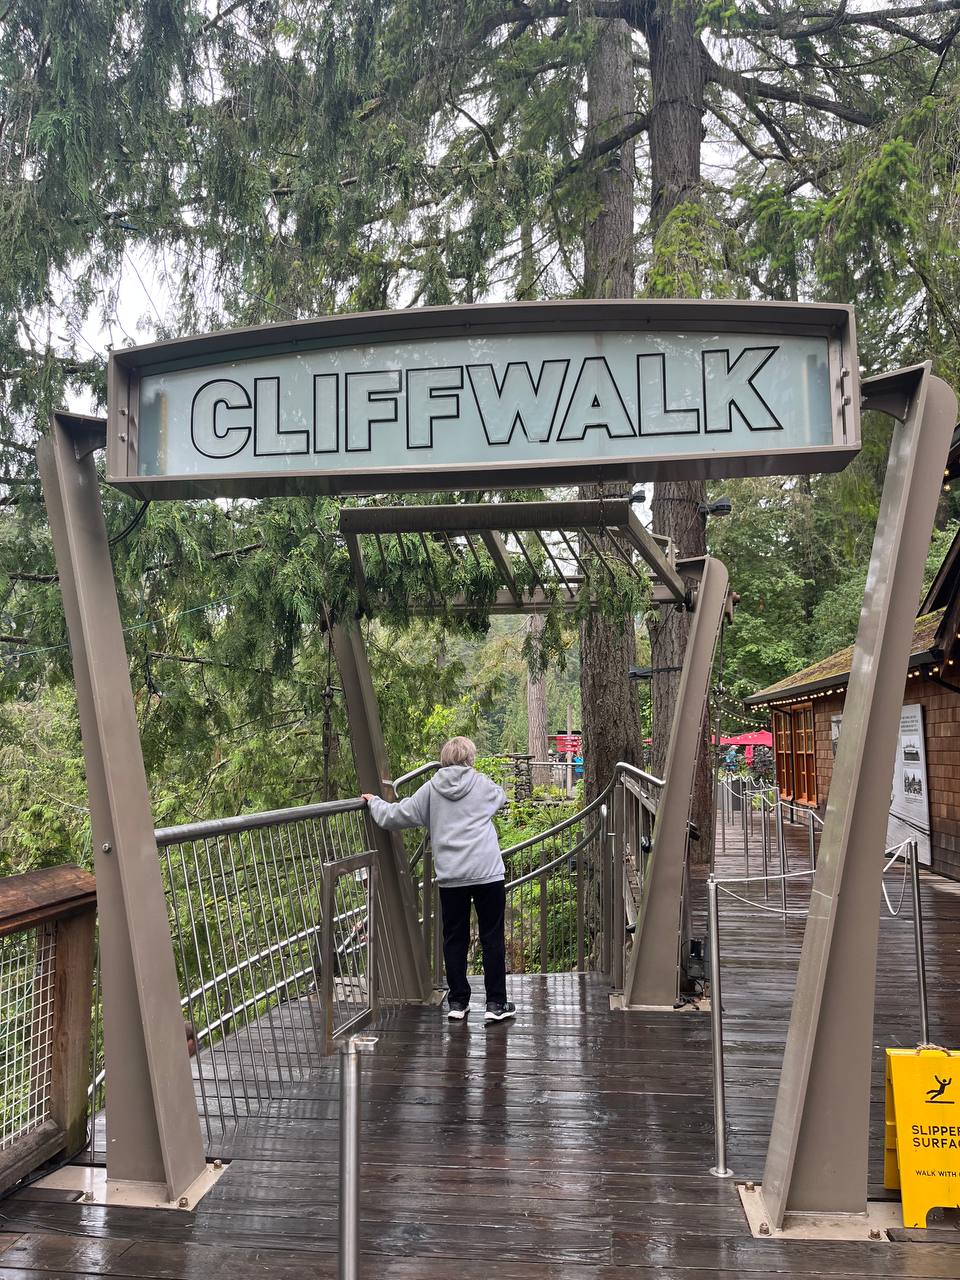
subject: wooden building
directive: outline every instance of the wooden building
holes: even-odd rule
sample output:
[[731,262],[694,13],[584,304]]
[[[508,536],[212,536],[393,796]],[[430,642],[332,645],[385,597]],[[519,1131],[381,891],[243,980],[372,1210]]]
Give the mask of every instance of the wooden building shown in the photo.
[[[958,535],[919,609],[904,692],[904,715],[895,781],[893,813],[905,818],[897,828],[898,839],[914,833],[915,827],[928,826],[920,835],[920,859],[934,871],[960,881],[960,539]],[[770,709],[777,783],[781,796],[797,806],[825,810],[853,653],[853,645],[749,697],[746,704]],[[898,784],[904,791],[905,804],[897,805]]]

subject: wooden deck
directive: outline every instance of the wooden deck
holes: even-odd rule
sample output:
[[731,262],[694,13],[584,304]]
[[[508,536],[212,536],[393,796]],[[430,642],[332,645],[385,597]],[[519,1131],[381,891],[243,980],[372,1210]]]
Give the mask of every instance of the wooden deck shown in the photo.
[[[785,1276],[906,1277],[953,1280],[960,1274],[960,1231],[946,1224],[924,1241],[828,1244],[752,1240],[733,1183],[712,1178],[712,1117],[709,1023],[702,1012],[622,1015],[609,1011],[606,986],[594,977],[514,978],[510,993],[521,1008],[516,1022],[485,1029],[476,1011],[468,1023],[450,1025],[436,1009],[408,1009],[387,1019],[364,1077],[363,1274],[398,1280],[607,1280],[634,1275],[667,1280]],[[224,1137],[218,1148],[231,1167],[195,1213],[105,1209],[23,1193],[1,1205],[0,1274],[6,1280],[87,1276],[283,1280],[336,1275],[337,1109],[335,1063],[319,1063],[311,1078]],[[760,1179],[803,924],[723,900],[721,905],[730,1163],[740,1178]],[[913,1044],[918,1034],[908,885],[902,916],[883,920],[880,951],[872,1177],[879,1185],[881,1154],[882,1046]],[[933,1039],[960,1045],[960,885],[923,877]],[[727,872],[743,867],[728,839]],[[900,881],[890,882],[895,905]]]

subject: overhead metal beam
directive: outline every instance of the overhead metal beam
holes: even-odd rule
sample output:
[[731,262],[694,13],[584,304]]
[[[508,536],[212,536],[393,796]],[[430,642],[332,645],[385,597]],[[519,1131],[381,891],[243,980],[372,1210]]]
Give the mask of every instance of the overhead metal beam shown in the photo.
[[898,417],[894,430],[822,834],[762,1186],[763,1201],[771,1223],[779,1228],[788,1212],[863,1213],[866,1209],[875,988],[882,872],[890,792],[920,584],[957,412],[957,396],[923,364],[864,382],[864,405]]

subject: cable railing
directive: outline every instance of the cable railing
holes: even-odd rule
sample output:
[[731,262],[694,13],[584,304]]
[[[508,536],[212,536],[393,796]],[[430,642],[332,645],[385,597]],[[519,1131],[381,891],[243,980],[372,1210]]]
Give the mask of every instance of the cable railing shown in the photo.
[[[401,992],[393,941],[375,928],[380,906],[373,833],[363,801],[353,799],[184,824],[155,832],[181,994],[185,1039],[195,1061],[194,1076],[209,1142],[224,1126],[260,1112],[265,1104],[308,1073],[345,1036],[371,1018],[380,1002],[397,1002]],[[92,1090],[96,1109],[103,1104],[104,1077],[98,986],[95,982],[95,1046],[97,1051]]]
[[[506,875],[505,939],[508,970],[515,974],[594,971],[610,974],[615,985],[622,984],[627,942],[638,913],[661,780],[632,765],[620,763],[610,784],[589,804],[545,829],[502,849]],[[442,927],[433,857],[428,835],[418,836],[410,860],[418,895],[419,921],[435,983],[443,984]],[[397,795],[401,788],[440,766],[428,763],[388,784]],[[480,972],[480,947],[474,923],[468,959],[471,973]]]
[[[726,1091],[723,1042],[723,1005],[721,964],[719,899],[721,895],[751,909],[780,915],[785,921],[788,917],[806,919],[809,907],[809,894],[805,906],[790,909],[786,905],[786,884],[813,884],[817,869],[812,867],[801,871],[783,871],[773,874],[716,877],[711,874],[706,881],[711,1028],[712,1038],[715,1147],[715,1162],[709,1173],[719,1177],[731,1177],[732,1173],[727,1164]],[[885,850],[881,881],[883,901],[890,917],[899,917],[905,901],[907,878],[911,879],[913,899],[913,929],[918,991],[918,1007],[921,1043],[929,1042],[929,1020],[919,873],[918,844],[913,838]],[[772,907],[749,897],[750,887],[762,883],[767,898],[768,881],[780,882],[783,907]],[[899,863],[904,864],[898,903],[894,908],[884,877]]]

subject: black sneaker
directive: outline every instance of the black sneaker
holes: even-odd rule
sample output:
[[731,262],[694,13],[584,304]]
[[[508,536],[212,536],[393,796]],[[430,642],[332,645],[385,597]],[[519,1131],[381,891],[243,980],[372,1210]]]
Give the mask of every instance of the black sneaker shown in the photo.
[[500,1022],[514,1017],[516,1013],[516,1005],[510,1001],[502,1002],[487,1001],[484,1018],[486,1022]]
[[456,1001],[449,1002],[448,1016],[448,1020],[456,1021],[465,1019],[469,1012],[469,1008],[468,1004]]

